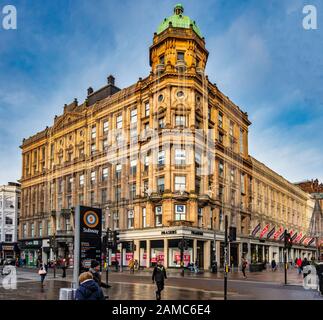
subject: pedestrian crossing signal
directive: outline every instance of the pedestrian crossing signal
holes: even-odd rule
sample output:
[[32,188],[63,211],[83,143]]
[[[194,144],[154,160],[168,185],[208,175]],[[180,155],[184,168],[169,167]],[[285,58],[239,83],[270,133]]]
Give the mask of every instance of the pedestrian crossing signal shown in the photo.
[[289,233],[285,230],[284,243],[285,241],[284,246],[285,244],[285,249],[290,249],[292,247],[292,243],[291,234]]

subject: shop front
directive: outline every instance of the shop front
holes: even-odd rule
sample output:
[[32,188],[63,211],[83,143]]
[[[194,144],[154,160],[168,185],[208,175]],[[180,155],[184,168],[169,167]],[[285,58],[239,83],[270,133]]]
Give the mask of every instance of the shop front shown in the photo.
[[42,240],[40,239],[35,239],[31,240],[24,240],[19,242],[19,246],[21,251],[20,257],[22,260],[24,265],[27,266],[31,267],[35,267],[38,265],[38,261],[42,261]]
[[1,243],[0,246],[0,258],[6,260],[13,259],[15,260],[18,255],[19,257],[19,249],[17,243]]

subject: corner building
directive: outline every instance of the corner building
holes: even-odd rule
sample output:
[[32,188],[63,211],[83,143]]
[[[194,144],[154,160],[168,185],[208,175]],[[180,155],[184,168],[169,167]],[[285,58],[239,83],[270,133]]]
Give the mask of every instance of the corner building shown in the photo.
[[[152,45],[149,50],[151,71],[149,76],[122,90],[116,87],[112,76],[108,77],[108,84],[96,92],[89,87],[86,101],[80,104],[76,101],[64,107],[64,114],[55,118],[53,126],[23,141],[22,209],[20,235],[21,240],[39,239],[43,244],[43,253],[46,257],[63,256],[73,257],[73,207],[79,204],[101,207],[104,213],[104,229],[120,230],[122,248],[110,254],[110,264],[117,260],[126,266],[131,257],[137,259],[141,267],[151,267],[161,258],[167,267],[179,267],[180,261],[179,240],[186,238],[188,246],[184,253],[184,263],[197,262],[201,268],[209,269],[214,258],[221,267],[223,263],[224,215],[229,215],[229,225],[237,227],[237,241],[230,245],[231,263],[239,266],[242,253],[246,253],[249,259],[255,261],[281,261],[283,242],[265,237],[267,233],[284,228],[296,230],[306,230],[308,222],[307,209],[308,195],[250,156],[248,152],[248,132],[250,124],[247,114],[225,96],[205,75],[208,54],[202,34],[195,22],[183,14],[183,6],[177,5],[172,16],[163,21],[154,35]],[[292,250],[291,256],[298,254],[310,257],[313,250],[300,244]],[[54,251],[49,245],[48,239],[55,233],[57,246]],[[129,242],[136,244],[134,252],[129,251]]]

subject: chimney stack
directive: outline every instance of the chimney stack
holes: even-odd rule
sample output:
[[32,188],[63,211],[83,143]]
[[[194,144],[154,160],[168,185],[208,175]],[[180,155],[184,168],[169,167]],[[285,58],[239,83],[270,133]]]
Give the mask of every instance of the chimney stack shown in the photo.
[[88,96],[92,94],[94,91],[92,87],[89,87],[87,90],[87,92]]
[[115,78],[111,75],[107,78],[108,84],[109,85],[113,85],[114,87],[115,83]]

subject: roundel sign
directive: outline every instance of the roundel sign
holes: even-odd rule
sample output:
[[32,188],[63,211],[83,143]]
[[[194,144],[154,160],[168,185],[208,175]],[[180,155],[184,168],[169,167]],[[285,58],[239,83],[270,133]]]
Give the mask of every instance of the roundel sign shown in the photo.
[[90,228],[94,228],[98,225],[99,221],[98,214],[93,211],[90,210],[90,211],[85,212],[83,220],[85,225]]

